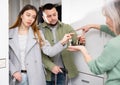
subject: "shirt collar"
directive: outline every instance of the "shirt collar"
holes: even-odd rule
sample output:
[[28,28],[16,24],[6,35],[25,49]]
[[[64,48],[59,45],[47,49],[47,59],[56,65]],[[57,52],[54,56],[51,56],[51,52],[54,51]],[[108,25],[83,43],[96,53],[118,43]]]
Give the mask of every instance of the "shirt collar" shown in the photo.
[[[49,28],[48,24],[45,22],[42,24],[42,28],[48,27]],[[58,19],[58,25],[57,23],[58,27],[61,26],[62,26],[62,21],[61,23]]]

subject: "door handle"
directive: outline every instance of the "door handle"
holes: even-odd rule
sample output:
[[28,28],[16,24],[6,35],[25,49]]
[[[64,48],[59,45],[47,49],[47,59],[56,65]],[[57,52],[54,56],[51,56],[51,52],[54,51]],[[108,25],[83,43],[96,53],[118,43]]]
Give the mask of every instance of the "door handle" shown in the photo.
[[85,83],[90,83],[90,81],[84,80],[80,80]]

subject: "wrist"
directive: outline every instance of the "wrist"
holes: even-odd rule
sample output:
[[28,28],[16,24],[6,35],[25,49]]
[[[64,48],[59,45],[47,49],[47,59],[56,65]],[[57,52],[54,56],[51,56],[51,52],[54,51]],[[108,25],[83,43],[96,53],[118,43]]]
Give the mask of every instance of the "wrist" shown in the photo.
[[60,42],[63,46],[67,43],[61,40]]
[[92,24],[91,23],[90,28],[98,29],[99,30],[100,29],[100,25],[96,24]]

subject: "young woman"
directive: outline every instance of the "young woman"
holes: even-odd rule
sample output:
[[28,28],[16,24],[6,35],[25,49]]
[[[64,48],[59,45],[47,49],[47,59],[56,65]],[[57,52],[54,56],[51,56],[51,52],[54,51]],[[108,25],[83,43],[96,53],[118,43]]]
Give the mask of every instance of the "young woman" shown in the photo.
[[[100,56],[95,60],[92,60],[91,56],[88,53],[88,52],[84,46],[69,46],[68,50],[73,51],[81,51],[81,53],[82,53],[84,57],[86,62],[87,62],[89,67],[92,72],[98,75],[101,74],[106,73],[107,75],[107,80],[105,84],[106,85],[120,85],[120,0],[109,0],[111,1],[107,0],[110,1],[106,3],[103,9],[104,14],[106,18],[106,25],[107,23],[108,27],[103,27],[99,29],[101,30],[111,34],[112,36],[114,32],[114,35],[116,35],[116,37],[112,39],[106,44],[104,49]],[[87,30],[89,29],[85,29],[83,30]]]
[[13,85],[12,83],[11,83],[14,78],[16,80],[15,85],[46,85],[46,83],[44,71],[43,64],[42,65],[41,50],[39,49],[43,49],[42,50],[46,55],[53,56],[55,55],[65,48],[64,44],[66,44],[71,37],[71,34],[66,34],[63,38],[63,39],[53,46],[51,47],[49,43],[49,42],[46,41],[39,30],[38,29],[36,23],[37,15],[37,11],[35,7],[31,5],[27,5],[23,7],[23,8],[20,12],[15,23],[10,27],[9,32],[9,64],[10,84]]

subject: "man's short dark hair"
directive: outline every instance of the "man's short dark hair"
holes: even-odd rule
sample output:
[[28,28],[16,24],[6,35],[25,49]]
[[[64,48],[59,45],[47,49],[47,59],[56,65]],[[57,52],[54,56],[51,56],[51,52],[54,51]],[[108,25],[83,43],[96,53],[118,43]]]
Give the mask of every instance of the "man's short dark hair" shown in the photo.
[[47,10],[51,10],[52,8],[56,8],[56,5],[51,3],[48,3],[43,6],[42,7],[42,11]]

